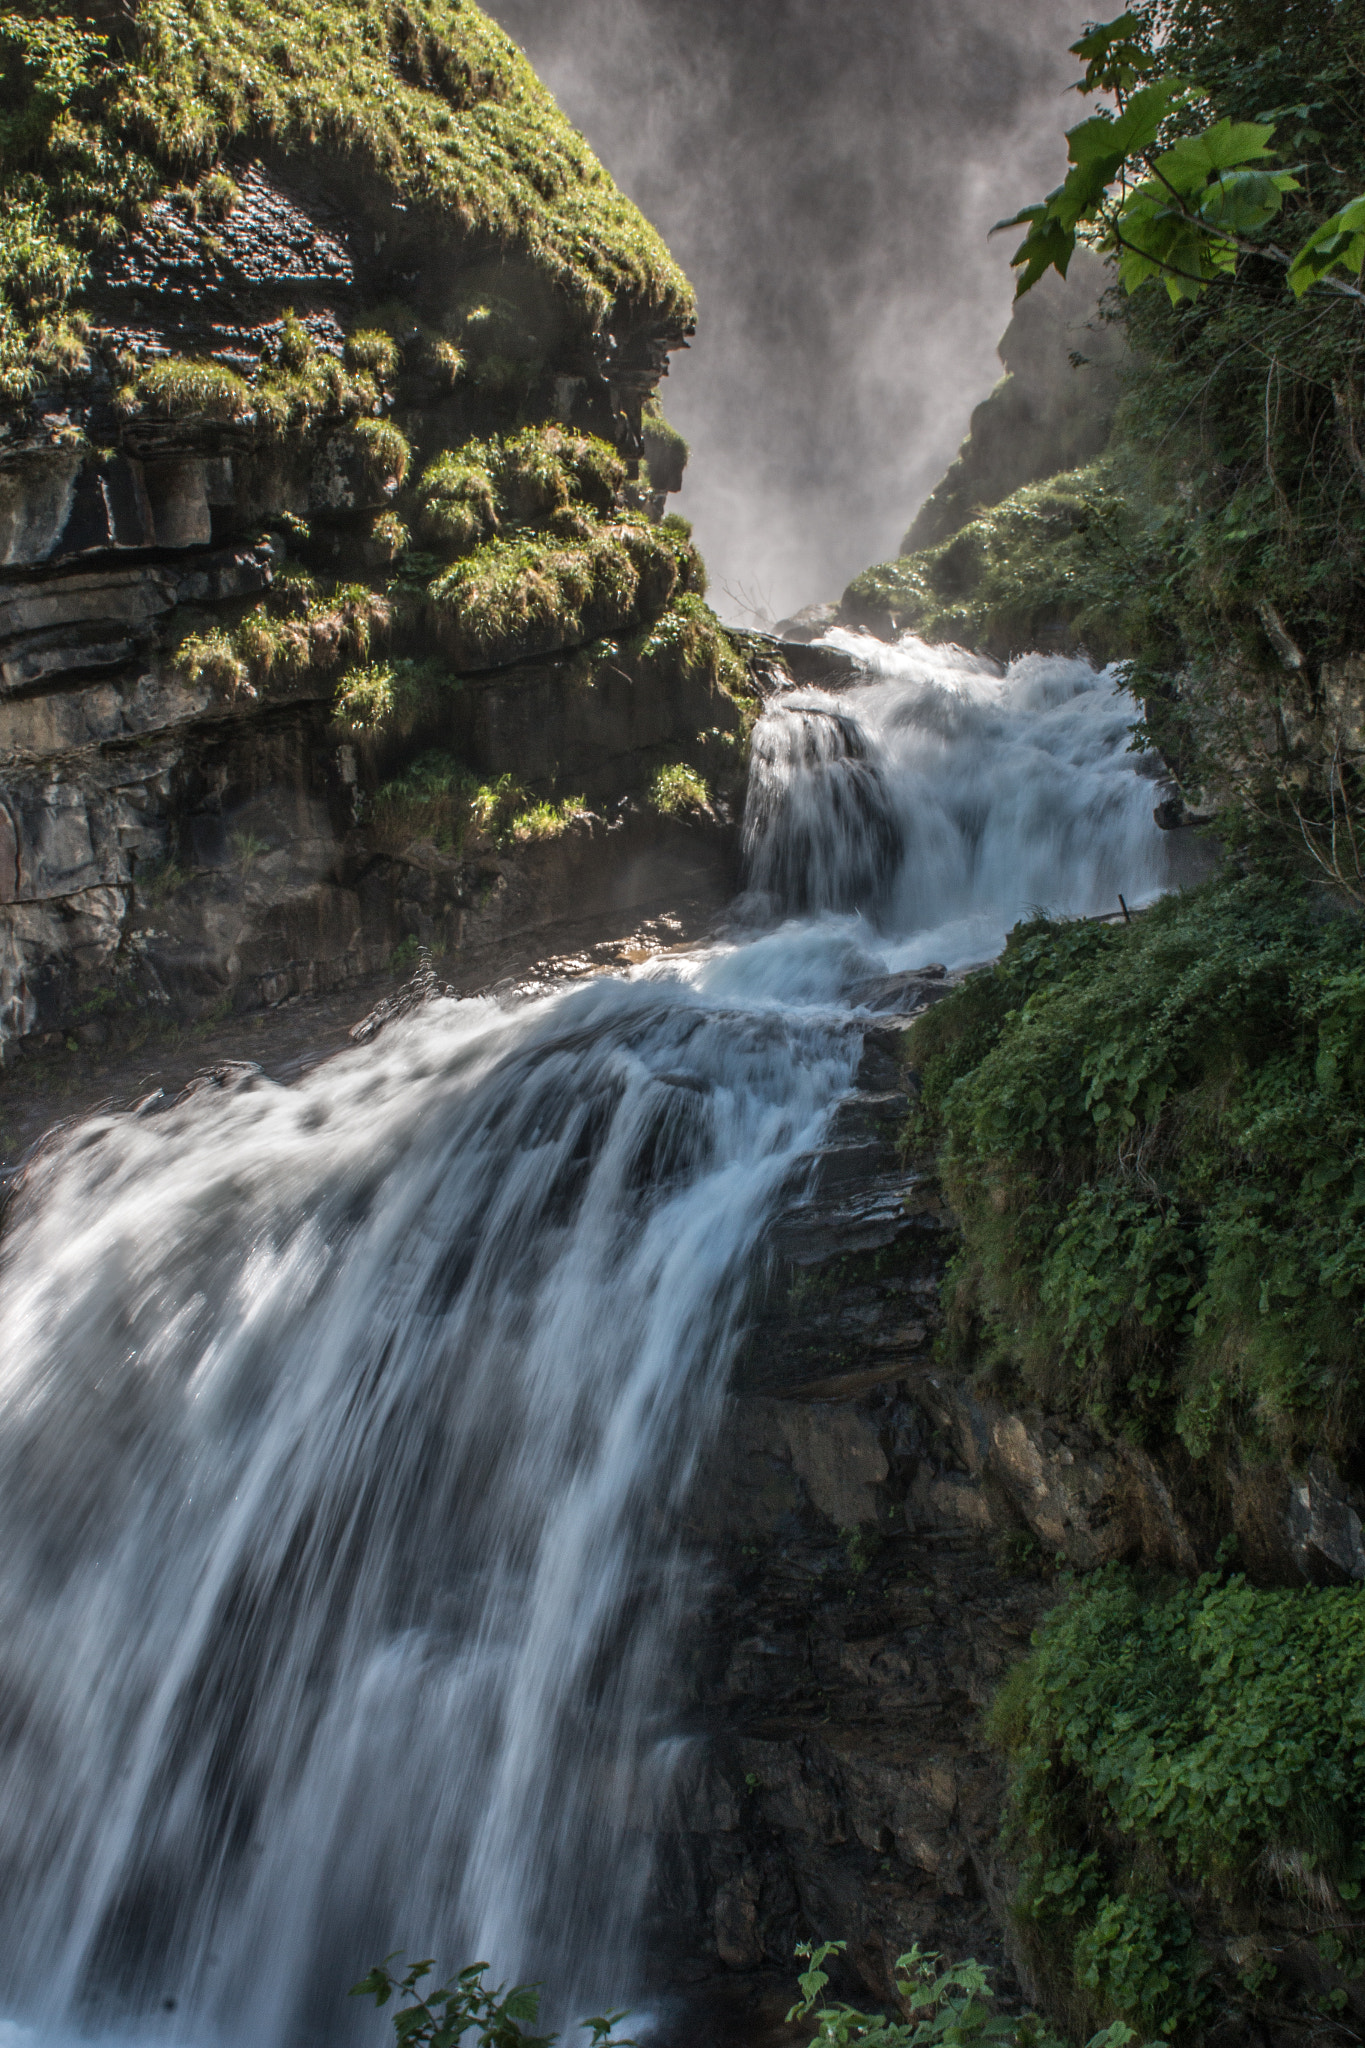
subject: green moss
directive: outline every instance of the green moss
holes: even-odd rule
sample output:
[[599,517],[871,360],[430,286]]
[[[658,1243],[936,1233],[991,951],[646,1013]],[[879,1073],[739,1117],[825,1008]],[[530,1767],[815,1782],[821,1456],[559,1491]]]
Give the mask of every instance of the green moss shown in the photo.
[[1110,457],[1088,467],[1024,488],[966,524],[946,542],[863,573],[846,590],[841,608],[848,621],[912,632],[932,642],[952,642],[984,648],[1004,658],[1061,640],[1084,645],[1099,660],[1130,652],[1142,630],[1146,539],[1135,493]]
[[431,615],[441,645],[459,667],[488,668],[520,657],[581,645],[602,635],[629,631],[641,618],[658,617],[681,581],[677,552],[646,525],[622,522],[598,528],[581,539],[566,543],[538,537],[490,541],[446,570],[430,585]]
[[1354,915],[1332,915],[1289,883],[1234,876],[1155,905],[1129,926],[1035,922],[1017,928],[999,965],[972,977],[913,1027],[910,1048],[923,1073],[923,1116],[942,1141],[945,1182],[965,1234],[951,1289],[955,1352],[966,1361],[984,1359],[1039,1400],[1140,1438],[1179,1437],[1195,1459],[1301,1454],[1316,1446],[1347,1452],[1365,1417],[1359,1362],[1365,1307],[1365,939]]
[[651,483],[655,489],[670,493],[681,490],[690,451],[687,441],[665,418],[657,399],[652,399],[645,407],[642,425],[646,459]]
[[690,289],[659,238],[617,189],[508,37],[469,0],[415,0],[398,10],[379,0],[320,0],[308,7],[251,0],[138,0],[132,26],[133,57],[117,60],[101,37],[77,29],[62,11],[0,22],[0,296],[5,308],[0,367],[12,383],[41,319],[55,314],[86,281],[89,249],[117,234],[153,196],[196,173],[206,213],[220,219],[232,200],[216,161],[227,146],[337,152],[408,204],[427,205],[501,251],[527,258],[593,328],[621,301],[680,329],[694,316]]
[[[1356,1910],[1365,1877],[1365,1591],[1256,1589],[1239,1578],[1160,1586],[1114,1569],[1081,1586],[1046,1622],[1031,1658],[1014,1672],[993,1708],[991,1729],[1010,1759],[1010,1799],[1006,1833],[1020,1868],[1015,1914],[1036,1968],[1077,2023],[1119,2017],[1178,2041],[1193,2039],[1221,2002],[1235,2007],[1241,1994],[1263,1995],[1286,1948],[1285,1932],[1316,1943],[1326,1978],[1365,1970]],[[1264,1914],[1276,1925],[1272,1940],[1242,1939],[1238,1963],[1224,1949]],[[1297,2003],[1303,1994],[1288,1971],[1274,1986],[1276,2003]]]
[[[607,443],[551,425],[531,426],[511,435],[467,442],[457,450],[444,450],[425,471],[418,485],[417,531],[429,546],[454,559],[493,536],[527,527],[550,527],[562,534],[587,536],[595,519],[609,515],[625,478],[625,464]],[[573,520],[575,510],[590,515],[586,520]]]

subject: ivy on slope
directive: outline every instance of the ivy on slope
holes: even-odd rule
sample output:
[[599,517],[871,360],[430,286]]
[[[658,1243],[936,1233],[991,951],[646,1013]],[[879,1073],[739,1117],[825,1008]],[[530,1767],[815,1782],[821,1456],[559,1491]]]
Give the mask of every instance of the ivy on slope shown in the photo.
[[1221,2020],[1214,2039],[1246,2039],[1247,2008],[1268,2002],[1329,2016],[1365,2004],[1365,1929],[1359,1910],[1365,1879],[1365,1590],[1266,1590],[1211,1575],[1190,1586],[1146,1582],[1115,1568],[1080,1586],[1043,1626],[1031,1657],[1010,1676],[993,1709],[992,1732],[1009,1757],[1011,1786],[1006,1836],[1020,1867],[1015,1920],[1053,2005],[1091,2023],[1116,2016],[1167,2038],[1190,2042]]
[[915,1025],[909,1042],[922,1074],[921,1116],[941,1138],[945,1183],[965,1233],[951,1285],[952,1341],[960,1358],[989,1361],[998,1375],[1033,1397],[1144,1441],[1178,1437],[1197,1461],[1239,1446],[1244,1457],[1350,1450],[1363,1420],[1361,1350],[1365,1326],[1365,934],[1357,917],[1274,877],[1231,877],[1159,903],[1130,926],[1036,921],[1017,927],[999,964],[974,976]]
[[618,299],[682,325],[695,314],[691,289],[660,238],[615,185],[508,36],[468,0],[136,0],[108,37],[90,32],[88,16],[63,7],[9,9],[0,26],[0,379],[11,391],[74,345],[62,322],[87,279],[92,253],[124,233],[161,192],[211,171],[229,145],[336,152],[408,202],[429,205],[543,269],[591,325],[600,325]]

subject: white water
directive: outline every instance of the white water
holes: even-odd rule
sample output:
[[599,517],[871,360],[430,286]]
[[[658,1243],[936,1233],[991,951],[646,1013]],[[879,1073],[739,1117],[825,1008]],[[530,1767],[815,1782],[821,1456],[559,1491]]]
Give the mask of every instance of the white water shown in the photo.
[[676,1539],[680,1507],[715,1424],[754,1248],[855,1066],[860,1035],[842,992],[881,967],[983,956],[1031,905],[1084,912],[1147,899],[1172,879],[1151,796],[1124,750],[1134,707],[1078,663],[1031,660],[1000,683],[963,658],[858,644],[884,676],[836,699],[801,692],[772,707],[756,735],[747,914],[765,902],[772,929],[504,1012],[488,1002],[440,1003],[287,1090],[264,1081],[150,1117],[98,1116],[36,1165],[0,1251],[0,2004],[4,2035],[132,2032],[141,2040],[270,2048],[385,2030],[341,1994],[391,1948],[547,1980],[557,2014],[631,1999],[654,1777],[668,1752],[670,1656],[694,1589]]

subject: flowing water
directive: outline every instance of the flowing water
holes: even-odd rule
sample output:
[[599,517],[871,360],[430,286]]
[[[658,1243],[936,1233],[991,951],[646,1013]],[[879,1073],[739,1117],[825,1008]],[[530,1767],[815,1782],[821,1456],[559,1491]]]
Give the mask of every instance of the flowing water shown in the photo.
[[34,1164],[0,1250],[0,2007],[0,2031],[279,2048],[383,2030],[341,1995],[370,1962],[396,1948],[546,1981],[557,2015],[631,1999],[653,1803],[670,1749],[670,1656],[696,1585],[677,1536],[683,1500],[713,1431],[766,1218],[792,1193],[859,1056],[859,1028],[844,991],[882,968],[987,957],[1031,906],[1078,914],[1149,899],[1176,878],[1127,743],[1135,707],[1081,663],[1030,658],[1004,677],[953,653],[852,641],[869,679],[837,696],[791,692],[756,731],[739,934],[685,958],[517,1004],[442,1001],[286,1090],[261,1078],[151,1116],[97,1115]]

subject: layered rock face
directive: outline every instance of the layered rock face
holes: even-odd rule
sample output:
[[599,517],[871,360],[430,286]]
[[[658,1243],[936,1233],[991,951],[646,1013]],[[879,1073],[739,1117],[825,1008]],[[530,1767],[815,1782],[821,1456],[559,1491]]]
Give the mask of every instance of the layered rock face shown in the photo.
[[[749,681],[700,599],[701,569],[683,533],[657,525],[685,455],[656,412],[654,388],[692,325],[687,287],[504,39],[474,8],[435,8],[414,19],[374,11],[377,76],[392,78],[399,160],[323,139],[337,118],[299,59],[313,31],[281,14],[286,40],[249,50],[248,107],[290,90],[290,118],[229,119],[207,83],[198,182],[171,183],[178,164],[152,148],[153,190],[90,250],[59,330],[32,304],[25,357],[0,401],[0,1039],[8,1046],[155,1008],[198,1017],[360,979],[413,939],[452,952],[614,894],[633,864],[645,894],[661,892],[655,852],[677,842],[680,826],[643,802],[657,768],[687,758],[723,783]],[[173,78],[156,8],[120,17],[118,48],[82,44],[83,80],[30,151],[65,223],[60,124],[99,106],[86,129],[108,151],[123,133],[113,77],[151,95]],[[483,147],[487,189],[441,190],[410,173],[419,116],[454,148]],[[520,197],[516,121],[543,145],[544,220]],[[695,815],[690,845],[724,877],[730,848],[716,808]],[[48,73],[22,38],[5,86],[41,108]],[[205,77],[230,58],[195,16]],[[568,858],[547,896],[547,839],[558,834]],[[607,829],[626,823],[636,859],[623,863]],[[242,10],[229,10],[234,35],[259,34]],[[42,32],[77,34],[64,15]]]
[[[1331,1584],[1365,1577],[1358,1496],[1320,1462],[1297,1478],[1281,1467],[1227,1468],[1216,1491],[1169,1446],[1158,1457],[1066,1418],[1019,1406],[935,1363],[942,1275],[958,1238],[929,1157],[906,1149],[906,1121],[916,1086],[899,1017],[868,1033],[855,1090],[841,1107],[805,1195],[779,1219],[720,1446],[697,1491],[694,1536],[714,1560],[716,1591],[695,1643],[690,1738],[666,1823],[660,1873],[661,1939],[726,2038],[751,2038],[789,2004],[798,1940],[847,1939],[850,1995],[893,2000],[892,1966],[912,1944],[989,1963],[1006,1998],[1040,1995],[1009,1927],[1016,1877],[1001,1843],[1004,1765],[984,1732],[985,1712],[1069,1578],[1118,1561],[1183,1575],[1212,1569],[1229,1522],[1253,1573],[1277,1584]],[[1262,1930],[1290,1975],[1324,1996],[1335,1980],[1319,1958],[1312,1917],[1266,1908]],[[1238,1943],[1211,1939],[1235,2022],[1253,2026],[1237,1986]],[[884,996],[911,1015],[944,986],[930,977],[905,977]],[[1283,2029],[1237,2037],[1298,2043],[1305,2026],[1290,2015]]]

